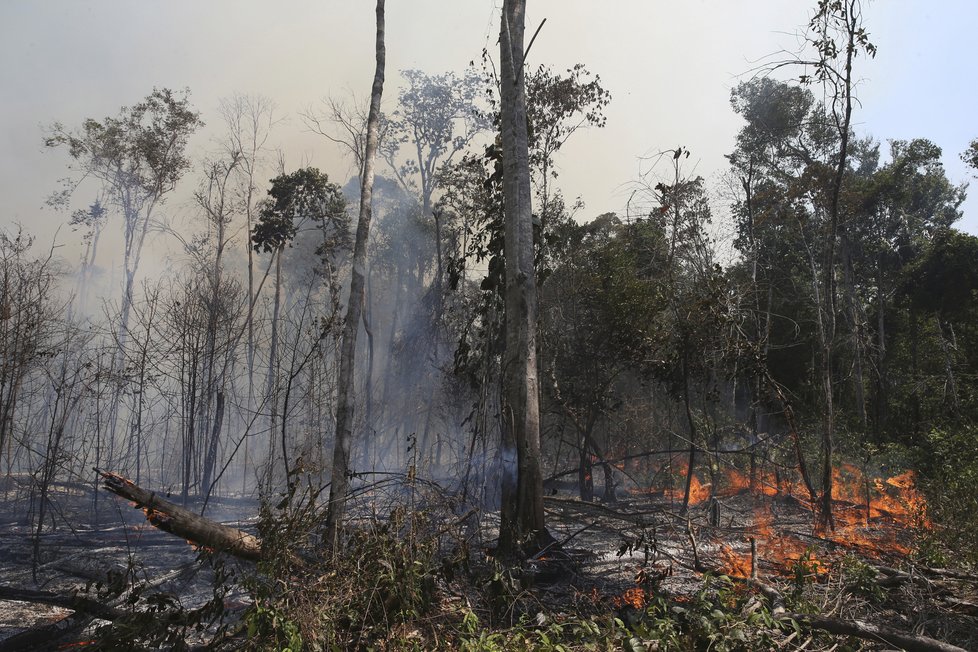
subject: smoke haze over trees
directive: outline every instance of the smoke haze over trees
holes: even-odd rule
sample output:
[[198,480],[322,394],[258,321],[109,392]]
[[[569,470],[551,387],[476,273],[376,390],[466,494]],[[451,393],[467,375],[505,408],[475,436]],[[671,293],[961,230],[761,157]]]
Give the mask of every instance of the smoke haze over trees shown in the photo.
[[[329,494],[326,534],[314,544],[342,556],[363,533],[344,524],[365,514],[347,506],[393,476],[412,514],[423,482],[443,493],[454,517],[497,532],[498,560],[537,560],[558,542],[547,528],[543,494],[570,490],[578,503],[613,506],[632,492],[658,492],[695,539],[689,515],[700,503],[721,510],[721,488],[733,471],[749,475],[752,486],[770,476],[813,510],[813,536],[831,537],[837,526],[839,469],[849,464],[867,476],[913,468],[945,533],[939,545],[976,551],[978,516],[954,500],[978,490],[978,246],[966,177],[978,177],[978,123],[965,143],[943,143],[926,133],[878,132],[861,118],[873,82],[861,76],[879,45],[855,0],[818,2],[797,54],[730,81],[721,101],[705,109],[655,81],[657,64],[624,85],[588,58],[553,66],[544,54],[551,19],[539,32],[522,0],[503,1],[483,52],[465,60],[385,71],[383,1],[369,58],[377,65],[370,98],[316,76],[300,110],[281,109],[277,97],[232,90],[216,104],[197,103],[197,87],[154,85],[151,68],[145,87],[77,120],[74,105],[32,135],[62,171],[44,178],[48,200],[42,213],[8,215],[0,234],[0,482],[24,506],[36,574],[44,532],[62,527],[56,486],[98,489],[94,468],[115,472],[205,517],[218,500],[261,500],[262,517]],[[711,112],[736,126],[716,169],[703,169],[696,124],[670,130],[668,140],[634,122],[617,155],[635,173],[617,180],[614,209],[593,208],[578,181],[613,166],[605,144],[589,155],[574,146],[614,127],[617,102],[642,85],[661,89],[643,121],[659,123],[663,104]],[[94,490],[90,508],[96,525],[112,518],[111,505]],[[413,516],[391,512],[389,532],[414,532]],[[39,214],[64,226],[52,242],[39,224]],[[305,564],[299,547],[285,548],[277,562]],[[337,152],[320,158],[307,148],[327,145]],[[388,11],[387,33],[402,28]]]

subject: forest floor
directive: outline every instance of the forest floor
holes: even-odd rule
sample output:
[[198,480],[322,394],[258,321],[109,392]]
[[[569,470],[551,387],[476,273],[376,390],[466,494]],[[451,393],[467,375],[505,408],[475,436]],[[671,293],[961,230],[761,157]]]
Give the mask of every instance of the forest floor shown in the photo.
[[[551,496],[545,503],[556,538],[571,537],[570,550],[587,551],[576,590],[625,617],[662,596],[685,604],[702,589],[705,577],[730,577],[730,586],[764,595],[775,614],[789,612],[817,614],[831,627],[838,623],[871,623],[854,649],[888,650],[900,647],[883,635],[873,639],[873,626],[937,641],[952,641],[967,650],[978,650],[978,574],[932,567],[926,558],[935,526],[927,519],[925,503],[914,487],[912,474],[869,480],[851,465],[837,471],[833,529],[819,531],[812,507],[796,486],[777,485],[772,477],[759,478],[752,483],[732,472],[715,489],[694,479],[691,498],[694,505],[683,513],[679,492],[633,489],[613,504],[586,503],[569,497]],[[820,649],[813,635],[778,641],[778,649]],[[924,641],[919,649],[941,649]],[[915,641],[903,642],[912,650]],[[824,649],[836,649],[834,641]]]
[[[920,555],[920,542],[930,524],[915,506],[916,497],[899,476],[864,490],[871,504],[837,501],[835,531],[815,532],[812,511],[804,500],[782,491],[730,480],[720,492],[695,482],[692,507],[684,514],[676,493],[632,488],[612,503],[583,502],[566,492],[556,492],[545,500],[548,524],[558,544],[532,557],[522,565],[519,600],[513,600],[514,613],[532,618],[534,613],[569,614],[584,618],[611,613],[627,628],[638,623],[655,600],[681,605],[695,599],[706,577],[720,577],[736,590],[764,596],[773,614],[803,612],[842,623],[868,623],[912,636],[953,642],[961,648],[978,650],[978,577],[965,571],[931,568]],[[143,582],[142,592],[172,596],[183,608],[194,609],[214,596],[215,569],[201,560],[197,548],[148,524],[141,511],[114,497],[101,495],[100,523],[92,522],[92,494],[78,487],[60,487],[52,495],[50,512],[40,536],[28,526],[27,501],[12,491],[0,508],[0,585],[8,598],[12,589],[66,596],[85,587],[89,596],[118,596],[122,585]],[[71,605],[0,598],[0,651],[7,637],[64,621],[77,611]],[[255,533],[259,508],[255,500],[215,500],[207,509],[209,518]],[[474,565],[490,563],[496,514],[486,511],[472,518],[466,530]],[[779,649],[829,649],[838,643],[806,630],[782,635]],[[252,598],[238,585],[224,595],[225,617],[248,608]],[[444,610],[463,602],[474,606],[479,599],[457,585],[442,592]],[[849,649],[882,650],[896,647],[885,635],[874,641],[865,635]],[[90,619],[88,634],[102,621]],[[189,643],[205,642],[206,631]]]
[[[185,606],[192,608],[206,601],[212,595],[213,571],[207,565],[199,563],[199,551],[187,542],[150,525],[141,510],[134,509],[124,501],[104,493],[99,496],[98,519],[94,518],[94,491],[78,485],[59,485],[51,490],[44,526],[38,536],[28,496],[8,480],[8,490],[0,503],[0,650],[5,650],[3,641],[16,634],[62,621],[76,611],[70,607],[40,602],[9,599],[11,588],[66,597],[80,591],[97,599],[119,591],[123,585],[139,582],[148,583],[153,591],[178,597]],[[214,499],[208,507],[208,516],[243,529],[253,529],[258,511],[258,500]],[[245,598],[241,591],[229,596],[229,602],[236,597]]]

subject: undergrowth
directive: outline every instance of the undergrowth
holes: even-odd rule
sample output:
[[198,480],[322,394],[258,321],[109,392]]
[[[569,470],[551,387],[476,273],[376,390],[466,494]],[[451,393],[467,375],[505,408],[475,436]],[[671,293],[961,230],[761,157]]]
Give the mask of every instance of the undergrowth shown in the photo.
[[[567,599],[568,593],[586,594],[566,585],[560,599],[545,600],[525,568],[504,565],[482,553],[479,543],[471,540],[459,506],[436,496],[426,496],[414,486],[399,486],[382,512],[374,499],[360,501],[351,514],[341,549],[331,551],[323,544],[325,507],[318,488],[294,478],[277,504],[262,504],[258,527],[265,559],[254,565],[242,565],[233,579],[221,564],[216,566],[214,599],[196,610],[185,609],[165,595],[140,597],[149,610],[137,618],[116,623],[102,632],[101,649],[181,649],[193,629],[212,631],[210,650],[341,650],[449,650],[467,652],[625,650],[630,652],[689,651],[740,652],[795,649],[806,640],[807,649],[826,649],[835,644],[828,636],[804,634],[795,622],[778,613],[749,581],[707,575],[689,595],[669,595],[657,585],[645,592],[646,604],[624,607],[594,586],[592,598],[579,602]],[[876,568],[857,557],[848,555],[826,565],[810,550],[796,561],[779,585],[788,612],[852,616],[894,606],[897,597],[881,588]],[[243,588],[251,600],[246,609],[232,620],[222,601],[231,584]]]
[[935,429],[927,435],[927,445],[922,448],[918,464],[921,469],[922,487],[927,497],[929,512],[936,526],[923,534],[920,551],[926,562],[939,567],[953,561],[955,565],[978,566],[978,443],[978,427],[968,425],[944,429]]
[[608,650],[714,650],[721,652],[764,650],[786,625],[774,618],[764,601],[726,577],[708,579],[692,598],[680,601],[657,597],[644,607],[626,614],[607,603],[580,610],[543,605],[523,571],[471,553],[462,528],[435,501],[419,501],[412,510],[397,506],[381,517],[376,514],[351,522],[341,550],[330,552],[321,545],[323,514],[316,491],[293,484],[276,507],[263,507],[258,530],[268,555],[243,582],[255,601],[244,615],[248,650],[461,650],[465,652]]

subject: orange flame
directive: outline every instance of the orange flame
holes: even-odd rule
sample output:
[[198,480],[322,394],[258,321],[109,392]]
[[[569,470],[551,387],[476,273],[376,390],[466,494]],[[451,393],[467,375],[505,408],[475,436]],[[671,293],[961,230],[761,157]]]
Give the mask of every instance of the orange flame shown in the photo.
[[748,554],[742,554],[735,551],[728,544],[721,544],[720,549],[723,572],[730,576],[744,578],[750,577],[752,566],[751,556]]
[[[688,474],[688,469],[683,469],[679,474],[684,478],[688,478],[690,485],[690,490],[689,505],[696,505],[706,501],[711,495],[712,491],[712,487],[711,483],[701,483],[695,473],[689,478]],[[685,485],[675,489],[666,490],[664,494],[668,497],[675,500],[682,500],[685,495]]]
[[588,597],[591,599],[592,604],[596,605],[600,603],[601,599],[601,595],[597,587],[592,587],[591,591]]
[[619,609],[626,604],[636,609],[640,609],[644,608],[648,601],[648,596],[644,588],[638,587],[632,587],[624,591],[621,596],[618,596],[613,599],[614,606]]
[[[887,555],[905,555],[910,551],[908,531],[932,528],[926,501],[917,489],[913,471],[906,471],[890,476],[874,477],[855,464],[842,464],[833,470],[833,512],[836,528],[830,532],[816,532],[817,537],[846,547],[858,549],[861,554],[883,557]],[[690,482],[690,505],[701,504],[713,495],[724,498],[745,494],[770,498],[789,495],[798,504],[812,511],[816,510],[798,472],[782,468],[775,472],[758,469],[750,476],[735,469],[725,469],[715,486],[702,480],[679,463],[677,476]],[[808,532],[793,533],[773,528],[779,503],[756,505],[752,533],[756,540],[758,558],[785,569],[800,563],[813,564],[811,546],[818,540],[808,538]],[[743,544],[734,544],[718,552],[728,573],[741,576],[750,570]],[[663,491],[660,484],[628,489],[634,495],[660,495],[673,500],[681,500],[685,492],[685,481]],[[666,468],[646,461],[642,469],[652,477]]]
[[[879,478],[870,481],[860,469],[850,464],[843,464],[833,472],[836,528],[833,532],[818,534],[838,544],[859,549],[860,553],[879,557],[888,554],[907,555],[910,551],[902,536],[907,528],[930,528],[925,500],[916,489],[913,471],[908,471],[884,480]],[[815,576],[827,571],[827,564],[815,556],[809,542],[798,535],[774,527],[775,519],[771,504],[756,507],[751,531],[757,542],[757,556],[781,568],[783,572],[802,564]],[[748,491],[758,495],[775,496],[784,491],[800,493],[800,483],[767,474],[756,474],[753,483],[734,469],[725,472],[724,485],[718,496],[727,497]],[[718,552],[724,573],[745,578],[751,571],[751,558],[741,547],[722,544]],[[802,504],[812,508],[805,500],[801,499]]]

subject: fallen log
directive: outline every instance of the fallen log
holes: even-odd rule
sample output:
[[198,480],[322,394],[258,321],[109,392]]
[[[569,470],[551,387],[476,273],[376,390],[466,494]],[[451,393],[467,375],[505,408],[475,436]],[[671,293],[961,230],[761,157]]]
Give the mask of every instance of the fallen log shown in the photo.
[[961,599],[952,596],[944,599],[944,602],[947,608],[956,612],[974,617],[978,617],[978,603],[976,603]]
[[154,492],[142,488],[126,478],[115,473],[94,469],[103,479],[105,489],[134,503],[137,508],[143,509],[149,522],[159,529],[183,538],[196,545],[247,560],[256,561],[261,558],[261,543],[258,538],[246,532],[217,522],[199,515],[183,507],[162,498]]
[[40,591],[8,586],[0,586],[0,599],[13,601],[46,604],[59,607],[90,615],[105,620],[115,620],[123,616],[125,612],[111,605],[77,594],[63,595],[47,591]]
[[924,572],[931,575],[943,578],[964,581],[974,583],[978,583],[978,575],[958,570],[926,567],[918,567]]
[[93,616],[80,612],[74,612],[65,618],[49,624],[23,631],[0,641],[0,652],[22,652],[26,650],[45,650],[50,649],[59,642],[77,634],[83,630],[95,620]]
[[123,618],[130,613],[119,607],[124,604],[133,605],[135,596],[196,571],[196,564],[186,564],[151,580],[132,586],[121,594],[103,603],[76,593],[71,595],[60,595],[45,591],[35,591],[6,586],[0,588],[0,599],[48,604],[74,610],[71,614],[54,622],[30,628],[0,641],[0,652],[20,652],[24,650],[37,650],[60,649],[81,643],[69,641],[98,619],[112,621]]
[[896,647],[907,652],[968,652],[964,649],[926,636],[907,633],[859,620],[842,620],[806,614],[786,614],[782,619],[790,619],[807,629],[817,629],[833,634],[851,636]]

